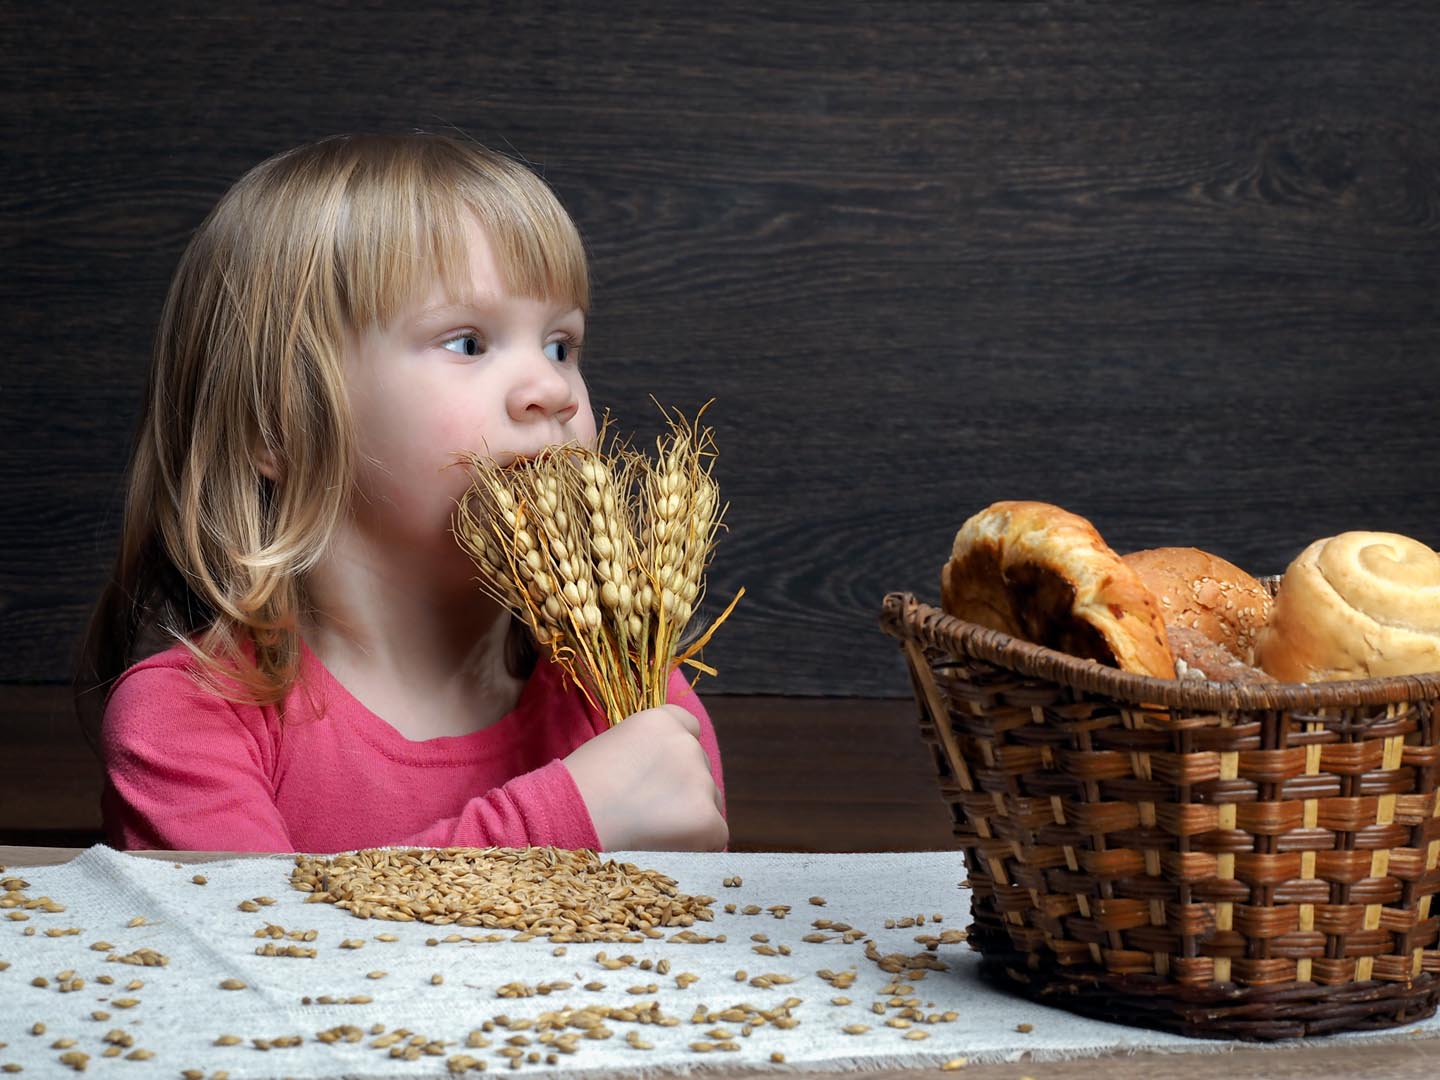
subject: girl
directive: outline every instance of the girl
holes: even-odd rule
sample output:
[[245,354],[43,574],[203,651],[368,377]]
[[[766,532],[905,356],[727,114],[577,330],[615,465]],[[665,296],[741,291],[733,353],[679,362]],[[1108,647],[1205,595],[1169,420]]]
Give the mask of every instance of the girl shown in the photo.
[[[120,847],[328,852],[380,845],[548,845],[602,849],[722,848],[727,840],[718,744],[703,706],[676,672],[667,706],[638,713],[612,729],[509,615],[477,590],[473,566],[451,534],[452,512],[469,483],[456,453],[469,448],[504,457],[597,435],[580,361],[590,287],[577,228],[547,186],[526,168],[480,147],[437,135],[338,137],[276,156],[245,175],[211,212],[183,253],[162,316],[130,477],[119,560],[97,607],[82,658],[80,708],[92,731],[103,701],[100,743],[108,774],[103,809],[108,840]],[[170,646],[135,664],[158,630]]]

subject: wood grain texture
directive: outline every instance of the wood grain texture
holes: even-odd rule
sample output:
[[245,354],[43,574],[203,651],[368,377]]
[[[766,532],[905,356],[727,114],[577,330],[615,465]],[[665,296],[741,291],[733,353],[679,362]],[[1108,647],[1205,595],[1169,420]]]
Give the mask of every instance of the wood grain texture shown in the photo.
[[932,598],[953,533],[969,514],[998,498],[1046,498],[1090,517],[1117,549],[1193,543],[1259,572],[1277,572],[1313,538],[1350,528],[1392,529],[1440,546],[1440,448],[1433,408],[1440,391],[1440,10],[1431,4],[1087,5],[1076,3],[737,3],[712,11],[673,4],[271,3],[235,11],[12,4],[0,18],[0,261],[0,312],[9,352],[0,407],[0,681],[61,680],[117,537],[121,479],[151,335],[169,274],[189,232],[233,178],[271,152],[333,131],[452,127],[528,158],[554,185],[585,234],[596,279],[589,365],[594,396],[642,436],[656,427],[648,396],[691,408],[713,395],[730,526],[712,574],[712,597],[749,593],[708,651],[721,693],[899,697],[909,689],[895,649],[874,627],[881,595],[902,587]]

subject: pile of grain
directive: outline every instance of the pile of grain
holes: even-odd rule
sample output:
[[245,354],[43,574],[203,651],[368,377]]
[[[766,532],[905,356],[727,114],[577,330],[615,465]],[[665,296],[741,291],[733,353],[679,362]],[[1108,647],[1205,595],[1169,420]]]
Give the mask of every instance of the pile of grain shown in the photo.
[[680,894],[674,880],[657,872],[601,858],[594,852],[531,846],[527,848],[373,849],[329,857],[297,856],[291,882],[294,888],[311,894],[306,902],[330,902],[360,917],[512,930],[522,937],[548,936],[558,941],[614,941],[635,939],[635,935],[657,936],[664,927],[685,927],[713,919],[712,897]]

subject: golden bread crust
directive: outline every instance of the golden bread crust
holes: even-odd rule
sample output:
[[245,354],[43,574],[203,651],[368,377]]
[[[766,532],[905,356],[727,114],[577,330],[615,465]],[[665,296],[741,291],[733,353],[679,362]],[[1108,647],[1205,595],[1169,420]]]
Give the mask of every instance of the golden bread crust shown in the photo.
[[1440,555],[1419,541],[1394,533],[1350,532],[1312,542],[1289,566],[1279,587],[1270,621],[1257,638],[1258,665],[1282,681],[1301,682],[1404,675],[1440,671]]
[[942,606],[947,613],[1031,642],[1141,674],[1173,679],[1175,670],[1158,601],[1137,575],[1107,544],[1088,520],[1050,504],[1026,501],[999,501],[967,520],[956,535],[951,557],[942,571]]
[[1269,619],[1272,603],[1271,595],[1258,580],[1225,559],[1194,547],[1165,547],[1126,554],[1123,559],[1158,598],[1166,624],[1196,629],[1248,665],[1253,665],[1256,636]]

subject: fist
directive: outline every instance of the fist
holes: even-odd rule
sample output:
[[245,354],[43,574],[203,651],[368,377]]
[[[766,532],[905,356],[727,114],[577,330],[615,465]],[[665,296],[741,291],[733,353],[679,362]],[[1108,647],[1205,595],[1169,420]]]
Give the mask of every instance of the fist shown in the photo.
[[700,723],[680,706],[666,705],[636,713],[579,747],[564,759],[591,815],[603,850],[721,850],[728,841],[728,829],[722,811],[720,794],[711,774],[708,757],[699,741]]

